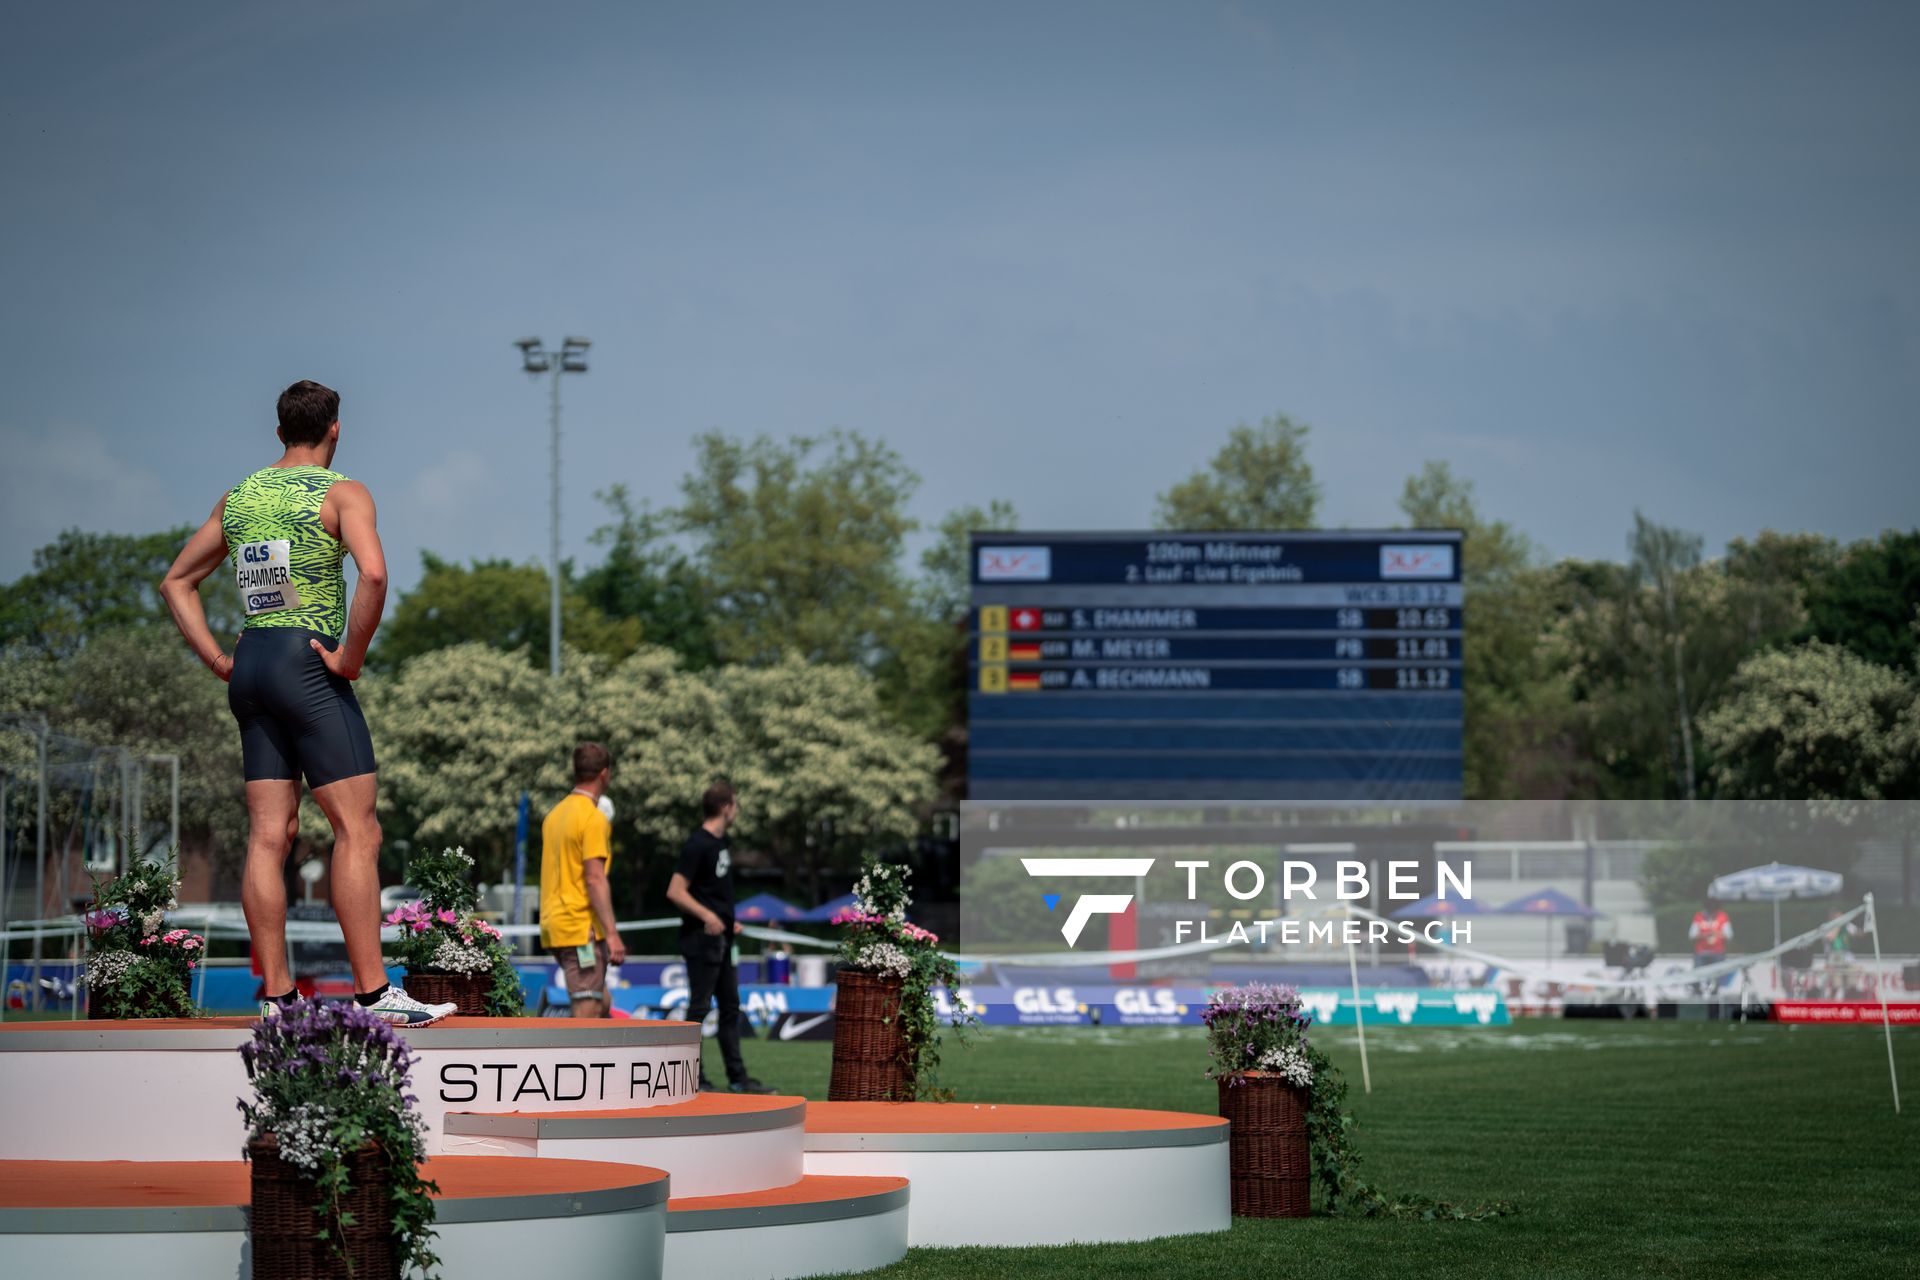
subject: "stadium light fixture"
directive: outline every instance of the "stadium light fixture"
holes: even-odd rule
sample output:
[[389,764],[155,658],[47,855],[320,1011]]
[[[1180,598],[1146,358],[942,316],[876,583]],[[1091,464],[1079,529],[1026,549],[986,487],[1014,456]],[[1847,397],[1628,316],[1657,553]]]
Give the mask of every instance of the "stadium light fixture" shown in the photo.
[[587,338],[566,337],[557,355],[546,350],[539,338],[524,338],[515,343],[522,353],[524,371],[531,375],[551,374],[550,440],[550,674],[557,678],[561,673],[560,505],[560,383],[562,373],[583,373],[587,371],[586,351],[591,345]]

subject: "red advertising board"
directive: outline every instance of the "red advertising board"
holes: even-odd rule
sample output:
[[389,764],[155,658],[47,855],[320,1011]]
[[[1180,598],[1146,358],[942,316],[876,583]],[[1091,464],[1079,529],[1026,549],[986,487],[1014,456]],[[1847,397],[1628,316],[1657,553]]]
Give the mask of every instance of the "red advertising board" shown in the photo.
[[[1775,1001],[1772,1006],[1772,1019],[1779,1022],[1846,1024],[1878,1024],[1882,1022],[1881,1006],[1878,1001]],[[1890,1002],[1886,1006],[1888,1020],[1895,1025],[1920,1026],[1920,1002]]]

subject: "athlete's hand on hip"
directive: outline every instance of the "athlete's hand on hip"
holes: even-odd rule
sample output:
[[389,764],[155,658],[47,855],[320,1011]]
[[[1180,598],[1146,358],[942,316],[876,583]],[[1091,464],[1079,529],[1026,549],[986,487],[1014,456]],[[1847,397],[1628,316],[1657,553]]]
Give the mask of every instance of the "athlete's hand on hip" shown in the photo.
[[319,654],[323,663],[330,672],[349,681],[355,680],[361,672],[360,665],[350,663],[345,653],[344,644],[330,651],[317,640],[310,640],[310,647]]
[[609,962],[614,965],[624,964],[628,956],[628,951],[618,934],[612,934],[607,938],[608,956]]
[[234,664],[233,658],[224,653],[217,653],[210,665],[211,671],[224,682],[230,682]]
[[709,915],[703,922],[703,928],[706,935],[711,936],[723,936],[726,931],[725,922],[716,915]]

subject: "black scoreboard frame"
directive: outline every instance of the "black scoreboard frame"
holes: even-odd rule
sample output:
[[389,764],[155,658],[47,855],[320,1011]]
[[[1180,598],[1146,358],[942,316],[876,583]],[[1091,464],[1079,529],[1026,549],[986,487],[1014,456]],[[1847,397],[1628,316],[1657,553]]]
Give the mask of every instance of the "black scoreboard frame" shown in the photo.
[[968,797],[988,801],[1188,800],[1317,803],[1458,801],[1463,790],[1464,539],[1459,529],[1402,530],[973,532],[968,539]]

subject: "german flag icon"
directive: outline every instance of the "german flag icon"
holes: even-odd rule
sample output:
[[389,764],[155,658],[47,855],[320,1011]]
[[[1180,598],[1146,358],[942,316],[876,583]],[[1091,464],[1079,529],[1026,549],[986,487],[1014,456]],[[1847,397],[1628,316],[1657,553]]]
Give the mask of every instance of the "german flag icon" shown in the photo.
[[1008,645],[1008,660],[1018,662],[1035,662],[1042,660],[1042,646],[1037,642],[1013,642]]
[[1036,672],[1011,672],[1007,678],[1007,687],[1009,691],[1036,691],[1041,689],[1041,675]]

